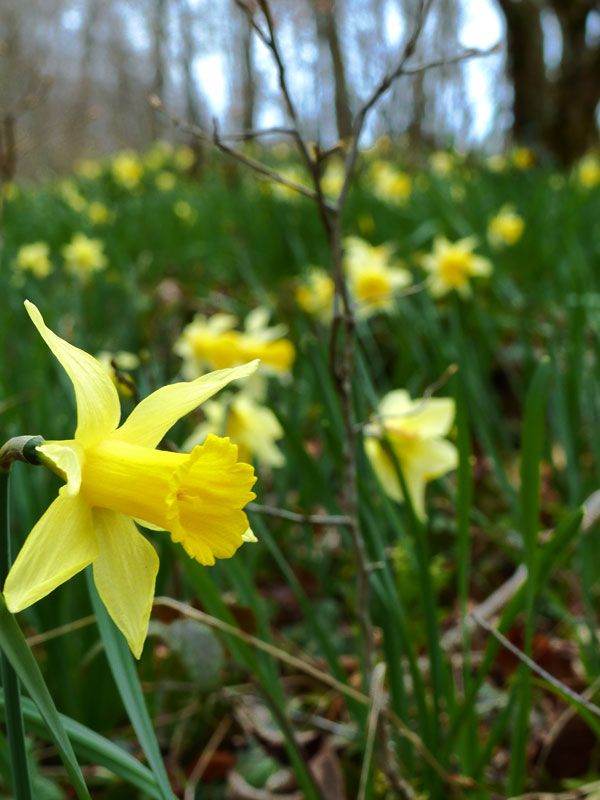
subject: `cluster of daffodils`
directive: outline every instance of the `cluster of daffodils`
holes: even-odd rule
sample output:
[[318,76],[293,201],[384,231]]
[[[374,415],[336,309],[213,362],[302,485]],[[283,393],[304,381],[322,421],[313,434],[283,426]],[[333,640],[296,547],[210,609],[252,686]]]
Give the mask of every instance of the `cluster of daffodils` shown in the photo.
[[432,398],[412,399],[405,390],[395,390],[386,395],[381,402],[376,413],[364,428],[364,447],[373,469],[385,493],[397,502],[403,502],[405,498],[402,488],[401,474],[415,512],[422,520],[426,517],[425,488],[428,482],[441,477],[457,467],[458,456],[456,447],[445,438],[451,430],[455,414],[455,404],[451,398]]
[[[375,246],[358,237],[347,237],[344,241],[345,260],[344,265],[349,289],[359,317],[366,318],[381,312],[389,312],[393,307],[396,294],[411,283],[411,274],[394,260],[392,246],[385,244]],[[331,317],[334,292],[334,284],[330,275],[320,268],[310,267],[303,281],[296,288],[295,294],[296,302],[304,311],[325,321]]]
[[77,425],[73,439],[45,442],[35,448],[40,461],[65,481],[57,497],[31,531],[6,578],[4,594],[8,608],[15,614],[36,602],[90,564],[95,585],[106,608],[136,657],[140,656],[147,632],[159,563],[155,549],[137,527],[136,522],[151,530],[166,532],[202,565],[213,565],[216,558],[230,558],[245,541],[254,541],[243,509],[253,498],[254,468],[238,459],[238,449],[229,439],[210,434],[188,454],[155,449],[173,424],[234,380],[248,377],[257,368],[257,361],[207,374],[192,381],[167,385],[142,400],[121,425],[119,396],[105,368],[93,357],[63,340],[46,326],[38,309],[28,301],[25,306],[36,328],[73,383],[77,408]]
[[[80,232],[74,235],[69,243],[62,248],[65,270],[85,283],[93,273],[104,270],[108,264],[108,260],[104,250],[104,243],[99,239],[90,238]],[[53,270],[49,245],[44,242],[34,242],[22,246],[17,252],[14,263],[15,269],[22,274],[29,273],[39,280],[48,276]]]
[[277,467],[283,465],[283,455],[275,443],[283,437],[283,430],[273,411],[264,404],[267,386],[266,379],[270,376],[285,379],[289,377],[295,357],[294,345],[286,338],[287,328],[281,325],[269,326],[269,311],[261,306],[247,316],[242,330],[238,329],[238,319],[234,315],[218,313],[208,317],[199,314],[183,331],[174,348],[183,361],[182,374],[191,380],[207,369],[230,368],[255,359],[260,359],[261,368],[251,381],[246,382],[245,389],[234,395],[225,395],[218,401],[204,407],[205,419],[190,436],[186,444],[196,444],[205,440],[206,436],[212,433],[228,436],[249,459],[254,458],[262,466]]
[[488,277],[492,271],[492,265],[489,260],[478,255],[473,252],[478,243],[476,237],[468,237],[452,243],[444,237],[437,237],[434,242],[432,252],[422,257],[422,265],[428,274],[428,288],[432,296],[438,298],[455,291],[463,297],[468,297],[471,293],[470,278],[475,277]]

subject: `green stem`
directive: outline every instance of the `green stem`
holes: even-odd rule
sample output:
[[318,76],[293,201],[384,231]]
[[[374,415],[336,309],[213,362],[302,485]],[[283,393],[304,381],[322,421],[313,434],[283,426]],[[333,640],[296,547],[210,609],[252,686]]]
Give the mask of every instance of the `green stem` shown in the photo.
[[[3,651],[0,655],[0,671],[4,692],[6,712],[5,716],[14,791],[16,800],[31,800],[32,795],[25,741],[25,736],[21,706],[20,687],[17,675]],[[11,551],[9,513],[9,469],[0,469],[0,585],[4,585],[11,563]]]

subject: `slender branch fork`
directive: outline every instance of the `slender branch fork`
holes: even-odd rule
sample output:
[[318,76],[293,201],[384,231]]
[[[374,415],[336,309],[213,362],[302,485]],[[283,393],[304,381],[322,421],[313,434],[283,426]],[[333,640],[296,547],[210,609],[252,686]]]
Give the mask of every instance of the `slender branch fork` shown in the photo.
[[[340,504],[352,541],[357,567],[357,597],[356,614],[360,632],[365,687],[370,685],[375,653],[369,598],[371,569],[359,518],[357,468],[357,447],[358,431],[353,399],[354,358],[356,336],[356,319],[343,264],[342,228],[343,214],[358,156],[359,141],[370,111],[402,75],[413,74],[448,63],[489,55],[495,48],[485,51],[470,49],[431,64],[411,64],[433,0],[420,0],[413,29],[403,48],[395,68],[383,77],[360,107],[354,119],[350,140],[343,147],[346,152],[342,185],[339,195],[333,200],[324,195],[321,178],[327,155],[342,149],[337,147],[325,154],[311,148],[302,134],[299,115],[290,90],[275,23],[268,0],[256,0],[251,4],[246,0],[235,0],[236,4],[246,16],[253,30],[270,52],[276,67],[280,91],[290,124],[280,132],[292,137],[311,179],[312,187],[307,187],[290,180],[260,161],[247,155],[228,142],[258,138],[260,131],[250,131],[237,135],[221,136],[214,120],[212,135],[199,127],[167,114],[173,124],[193,136],[212,145],[258,174],[305,196],[315,202],[328,243],[334,286],[334,311],[329,340],[330,369],[340,404],[343,427],[342,473],[340,477]],[[164,112],[161,99],[154,95],[149,100],[155,108]],[[302,515],[292,521],[307,521]]]

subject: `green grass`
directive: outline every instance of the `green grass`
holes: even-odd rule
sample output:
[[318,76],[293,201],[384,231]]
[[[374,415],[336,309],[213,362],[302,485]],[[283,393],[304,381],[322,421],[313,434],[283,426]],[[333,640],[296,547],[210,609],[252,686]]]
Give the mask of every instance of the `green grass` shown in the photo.
[[[498,642],[466,624],[469,609],[492,593],[522,563],[529,579],[498,615],[497,628],[520,636],[524,650],[536,657],[535,633],[569,644],[589,686],[600,678],[600,659],[596,646],[599,546],[596,536],[579,532],[579,506],[600,484],[600,369],[598,355],[600,333],[600,187],[588,189],[544,166],[497,174],[474,162],[457,166],[448,178],[418,170],[410,200],[402,207],[383,203],[371,191],[366,164],[350,194],[345,233],[392,245],[418,282],[424,277],[419,262],[439,233],[453,239],[476,235],[479,253],[493,261],[493,275],[473,282],[473,297],[433,299],[426,291],[398,298],[392,310],[359,322],[354,393],[356,417],[364,422],[389,390],[405,387],[418,398],[455,364],[459,371],[436,392],[456,399],[457,416],[451,437],[459,449],[458,469],[427,487],[427,524],[384,495],[359,442],[358,452],[360,520],[370,563],[371,616],[377,630],[377,659],[387,661],[386,686],[394,719],[385,725],[401,777],[423,796],[489,798],[532,790],[560,790],[569,779],[599,778],[592,760],[588,775],[553,775],[527,761],[540,737],[539,714],[551,692],[523,667],[499,671]],[[149,169],[135,192],[118,187],[105,168],[97,179],[73,178],[85,200],[105,203],[113,219],[96,227],[63,201],[59,184],[23,185],[4,207],[0,277],[0,406],[4,440],[20,433],[67,439],[74,431],[74,406],[70,387],[22,309],[24,297],[36,302],[50,327],[89,352],[128,350],[143,355],[134,379],[141,396],[178,377],[181,365],[172,345],[196,311],[245,314],[261,303],[271,307],[273,323],[286,323],[298,353],[290,382],[271,381],[267,400],[284,428],[284,468],[258,471],[257,502],[302,513],[339,514],[343,426],[328,363],[328,330],[296,308],[292,288],[309,264],[327,266],[327,245],[310,201],[284,199],[236,167],[207,155],[197,177],[179,173],[173,190],[160,192]],[[368,706],[337,693],[233,636],[223,636],[226,656],[217,691],[199,688],[168,646],[151,636],[136,673],[106,620],[87,626],[33,648],[56,707],[70,719],[67,735],[78,723],[106,738],[72,743],[78,755],[109,765],[131,786],[96,774],[94,797],[168,797],[168,780],[177,795],[221,719],[233,720],[221,749],[236,755],[241,773],[261,786],[279,765],[290,765],[305,798],[320,797],[308,764],[319,746],[302,744],[318,718],[346,727],[335,758],[349,788],[359,785],[366,739]],[[348,531],[251,514],[258,542],[212,568],[201,568],[159,533],[149,534],[162,559],[156,592],[181,599],[287,652],[306,657],[344,686],[361,686],[354,558]],[[18,617],[25,634],[49,631],[93,613],[84,578],[80,575]],[[15,541],[20,543],[55,495],[60,482],[43,470],[17,466],[13,475],[11,524]],[[109,267],[83,283],[63,269],[62,249],[77,231],[103,240]],[[514,245],[495,251],[486,240],[488,220],[508,202],[525,218],[524,237]],[[56,774],[57,758],[43,749],[40,722],[28,704],[24,720],[31,740],[29,758],[66,796],[67,774]],[[44,280],[20,273],[13,265],[20,246],[39,240],[49,243],[54,270]],[[261,736],[241,728],[233,709],[250,698],[262,708],[280,742],[269,750]],[[397,797],[382,773],[379,742],[366,785],[367,798]],[[224,776],[212,772],[202,784],[202,798],[224,797]],[[461,634],[453,662],[441,644],[444,631],[457,625]],[[148,765],[138,770],[105,741],[111,739]],[[178,201],[189,203],[195,220],[188,224],[173,212]],[[186,420],[169,437],[181,445],[194,423]],[[538,537],[539,529],[555,529],[554,536]]]

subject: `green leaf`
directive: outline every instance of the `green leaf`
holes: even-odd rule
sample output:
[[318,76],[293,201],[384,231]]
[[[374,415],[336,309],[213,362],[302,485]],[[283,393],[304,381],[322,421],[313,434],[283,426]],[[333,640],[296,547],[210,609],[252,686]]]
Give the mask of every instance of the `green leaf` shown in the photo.
[[26,641],[14,617],[7,609],[3,595],[0,595],[0,647],[39,710],[41,716],[64,764],[72,784],[79,798],[86,800],[90,800],[90,796],[69,739],[64,729],[58,712],[47,688],[37,662]]
[[[75,751],[84,761],[102,766],[151,797],[160,800],[162,796],[154,776],[150,770],[122,748],[84,725],[60,713],[60,720],[70,740]],[[41,715],[32,701],[23,697],[22,703],[24,716],[28,730],[41,737],[47,736],[47,730]],[[5,716],[5,702],[4,693],[0,691],[0,715]]]
[[94,584],[91,570],[87,568],[86,573],[89,592],[110,668],[128,716],[159,788],[161,800],[175,800],[164,765],[152,723],[145,702],[132,655],[124,638],[110,618],[98,594]]

